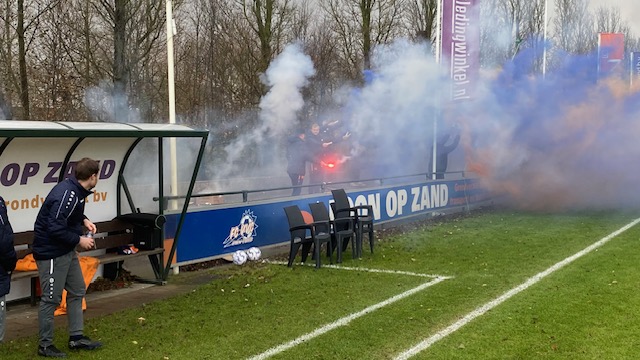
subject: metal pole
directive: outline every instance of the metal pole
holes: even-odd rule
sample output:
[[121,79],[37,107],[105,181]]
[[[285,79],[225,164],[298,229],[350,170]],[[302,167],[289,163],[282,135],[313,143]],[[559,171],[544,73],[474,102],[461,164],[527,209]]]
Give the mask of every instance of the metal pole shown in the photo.
[[[172,12],[172,4],[171,0],[166,0],[166,21],[167,25],[166,29],[167,39],[167,53],[168,75],[169,118],[169,124],[175,124],[176,120],[175,111],[175,95],[174,72],[174,59],[173,38],[175,34],[174,22]],[[171,181],[171,195],[175,196],[178,194],[177,165],[176,142],[176,138],[173,137],[169,139],[170,143]],[[170,203],[170,209],[177,209],[177,201],[173,199]]]
[[[443,0],[439,0],[437,4],[436,27],[436,48],[435,57],[436,63],[440,65],[442,61],[442,12]],[[434,110],[433,123],[433,129],[432,162],[432,179],[436,179],[437,136],[438,126],[438,109]]]
[[543,79],[547,78],[546,77],[547,55],[547,38],[548,16],[548,0],[544,0],[544,15],[543,36],[543,62],[542,71]]

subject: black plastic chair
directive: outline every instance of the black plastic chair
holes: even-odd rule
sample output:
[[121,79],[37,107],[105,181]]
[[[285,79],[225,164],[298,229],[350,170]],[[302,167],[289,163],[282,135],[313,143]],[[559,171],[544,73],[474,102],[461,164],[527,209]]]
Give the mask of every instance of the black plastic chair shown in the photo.
[[372,205],[351,206],[347,194],[344,189],[336,189],[331,191],[334,201],[334,217],[345,217],[345,216],[353,218],[356,231],[356,246],[359,258],[362,254],[363,236],[365,232],[367,233],[372,255],[374,251],[374,246],[373,209]]
[[[337,250],[337,263],[342,263],[342,253],[346,250],[349,239],[352,239],[352,253],[354,258],[356,257],[355,234],[354,225],[352,219],[348,217],[336,218],[332,221],[330,221],[329,211],[324,203],[319,202],[317,203],[310,203],[309,206],[314,220],[319,221],[329,221],[331,226],[329,230],[332,240],[332,246],[328,250],[332,248]],[[316,228],[320,231],[320,227]]]
[[[350,213],[345,211],[338,213],[336,210],[336,206],[333,201],[330,205],[331,210],[334,215],[334,219],[338,219],[338,220],[341,225],[336,225],[339,230],[347,230],[353,231],[352,244],[352,255],[354,259],[361,257],[361,253],[362,245],[361,238],[358,239],[355,224],[355,219]],[[342,252],[346,251],[348,244],[348,240],[345,242],[343,242]]]
[[[290,253],[289,252],[288,266],[291,267],[298,251],[302,245],[302,263],[306,261],[310,249],[313,244],[314,248],[314,255],[316,262],[316,268],[321,268],[320,246],[326,242],[332,254],[331,236],[329,231],[320,231],[323,229],[330,229],[330,225],[328,221],[315,221],[309,224],[305,222],[302,213],[297,205],[292,205],[284,208],[289,224],[289,229],[291,238]],[[332,256],[330,255],[330,261],[333,262]]]

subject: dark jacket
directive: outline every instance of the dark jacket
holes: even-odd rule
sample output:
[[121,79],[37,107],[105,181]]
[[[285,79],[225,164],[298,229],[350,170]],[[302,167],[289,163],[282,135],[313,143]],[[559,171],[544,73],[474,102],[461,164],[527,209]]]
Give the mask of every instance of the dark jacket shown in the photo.
[[17,258],[13,243],[14,237],[12,228],[7,216],[7,210],[4,199],[0,196],[0,297],[9,293],[10,289],[10,272],[15,269]]
[[[451,134],[446,134],[438,139],[437,143],[436,152],[436,179],[444,179],[444,174],[447,170],[448,164],[448,155],[457,147],[460,140],[460,134],[455,134],[454,138],[451,144],[447,145],[445,144],[451,139]],[[431,153],[429,159],[429,163],[428,172],[433,172],[433,149],[431,149]]]
[[83,188],[75,178],[69,178],[56,185],[47,196],[37,216],[34,226],[33,254],[36,260],[46,260],[58,257],[75,250],[82,234],[82,227],[84,218],[85,200],[92,192]]
[[304,141],[311,154],[314,156],[320,156],[326,152],[327,148],[323,147],[323,143],[332,141],[325,138],[325,134],[321,131],[318,135],[314,135],[310,130],[305,135],[305,139]]
[[310,148],[308,143],[297,136],[290,136],[287,140],[287,161],[288,159],[287,173],[292,174],[303,175],[305,174],[306,162],[317,162],[311,148]]

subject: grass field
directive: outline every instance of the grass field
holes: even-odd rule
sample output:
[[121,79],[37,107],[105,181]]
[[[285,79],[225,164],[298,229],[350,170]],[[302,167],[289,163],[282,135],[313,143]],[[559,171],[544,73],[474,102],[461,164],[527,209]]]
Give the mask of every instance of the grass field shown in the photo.
[[[319,268],[299,265],[289,268],[279,263],[283,258],[231,267],[207,269],[216,278],[192,293],[86,322],[86,331],[91,337],[103,341],[106,346],[96,352],[70,353],[71,358],[100,359],[535,359],[638,359],[640,326],[640,252],[638,248],[640,224],[615,233],[636,219],[640,214],[607,211],[554,214],[494,210],[475,213],[379,233],[381,239],[373,256],[366,251],[362,260],[352,260],[348,251],[341,266]],[[0,359],[29,359],[35,357],[36,337],[0,344]],[[57,329],[56,346],[66,350],[64,329]],[[180,274],[169,281],[179,281]]]

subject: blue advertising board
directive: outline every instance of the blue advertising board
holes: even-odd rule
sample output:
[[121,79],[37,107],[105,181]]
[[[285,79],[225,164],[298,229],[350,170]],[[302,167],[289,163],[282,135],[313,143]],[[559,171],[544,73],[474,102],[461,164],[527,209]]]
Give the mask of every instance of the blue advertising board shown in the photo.
[[[261,247],[285,242],[289,240],[288,222],[282,208],[291,205],[298,205],[301,210],[309,212],[308,203],[323,202],[328,205],[333,200],[331,194],[319,194],[314,197],[278,199],[267,202],[235,204],[229,207],[215,207],[190,211],[186,215],[177,246],[176,258],[178,264],[194,262],[201,259],[210,259],[254,246]],[[477,179],[462,179],[451,181],[429,181],[357,191],[348,191],[350,201],[355,205],[372,205],[374,214],[374,223],[388,222],[445,209],[475,204],[489,199],[489,195]],[[174,237],[178,219],[178,215],[167,215],[166,238]]]

